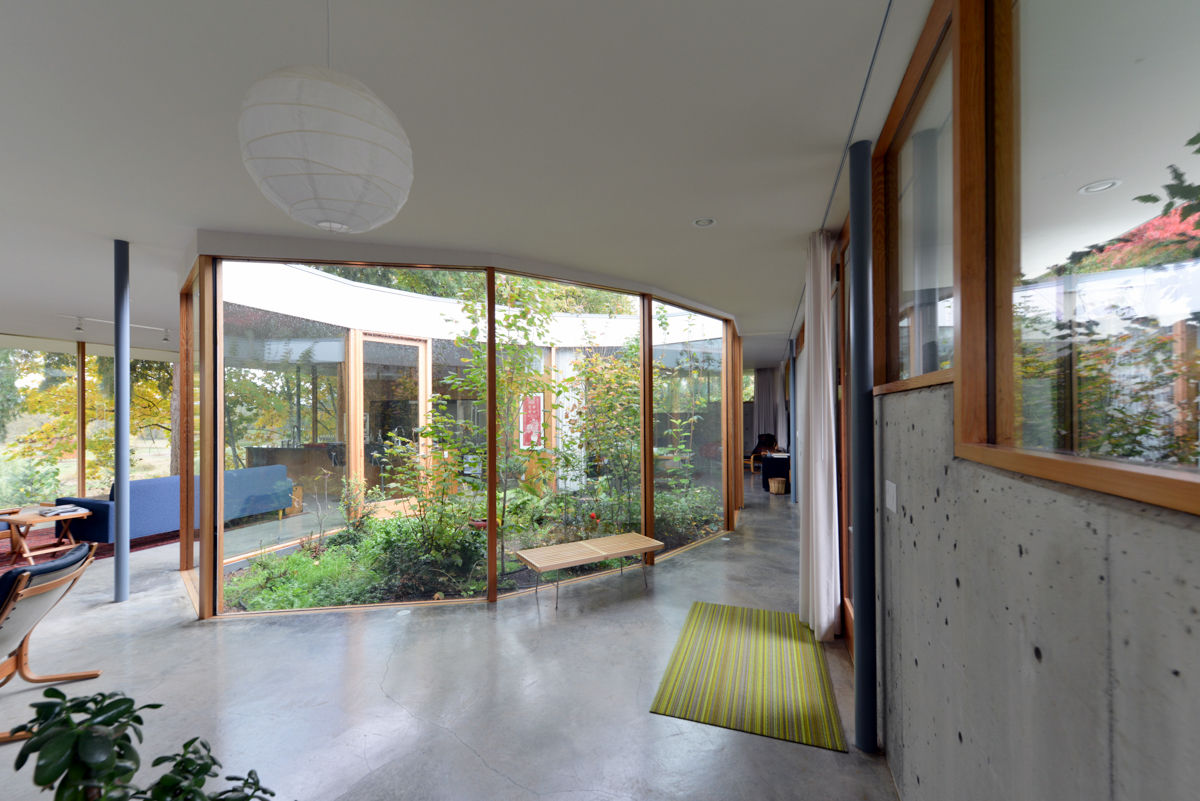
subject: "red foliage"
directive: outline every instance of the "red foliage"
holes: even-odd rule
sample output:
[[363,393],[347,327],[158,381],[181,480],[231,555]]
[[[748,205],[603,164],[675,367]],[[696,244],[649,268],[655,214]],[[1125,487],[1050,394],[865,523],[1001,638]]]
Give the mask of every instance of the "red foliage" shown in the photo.
[[1156,217],[1132,229],[1111,242],[1097,248],[1086,258],[1093,270],[1108,270],[1170,262],[1174,254],[1181,260],[1188,257],[1200,244],[1200,231],[1195,227],[1199,218],[1195,216],[1185,220],[1181,218],[1182,207],[1177,207],[1169,213]]

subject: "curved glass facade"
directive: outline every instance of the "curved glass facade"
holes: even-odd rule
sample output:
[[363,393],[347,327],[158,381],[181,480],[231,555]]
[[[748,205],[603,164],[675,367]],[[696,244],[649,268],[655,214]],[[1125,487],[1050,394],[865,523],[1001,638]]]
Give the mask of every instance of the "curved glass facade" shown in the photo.
[[[213,267],[221,293],[217,303],[221,414],[212,448],[220,447],[219,508],[210,537],[215,579],[213,613],[479,598],[529,589],[540,579],[517,552],[615,534],[638,533],[657,538],[670,550],[725,528],[724,398],[726,321],[619,292],[485,270],[223,261]],[[543,581],[622,567],[637,560],[625,556],[540,575]]]

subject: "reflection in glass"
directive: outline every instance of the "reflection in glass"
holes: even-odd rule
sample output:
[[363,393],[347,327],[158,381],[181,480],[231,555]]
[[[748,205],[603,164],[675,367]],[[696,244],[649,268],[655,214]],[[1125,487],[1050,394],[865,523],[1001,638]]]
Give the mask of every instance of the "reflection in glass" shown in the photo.
[[[1170,204],[1168,196],[1196,197],[1200,160],[1194,152],[1198,127],[1192,107],[1178,101],[1170,86],[1188,66],[1189,32],[1200,22],[1200,5],[1175,6],[1107,4],[1102,12],[1088,1],[1020,2],[1020,265],[1013,290],[1014,346],[1014,443],[1018,446],[1195,469],[1197,465],[1197,403],[1200,309],[1200,205]],[[1111,114],[1116,81],[1122,101],[1122,114]]]
[[653,305],[654,499],[655,537],[674,549],[720,530],[723,524],[722,443],[722,376],[724,353],[724,325],[720,320],[655,301]]
[[224,556],[227,560],[307,536],[323,534],[335,521],[345,463],[343,380],[347,329],[333,324],[234,302],[232,298],[242,299],[238,281],[246,268],[232,263],[224,269],[226,300],[224,307],[224,441],[225,445]]
[[953,154],[952,131],[952,65],[944,52],[938,55],[941,65],[897,159],[897,174],[899,190],[898,260],[899,378],[906,378],[951,367],[953,351]]
[[363,385],[365,461],[364,472],[367,489],[381,489],[380,470],[386,463],[388,449],[403,443],[413,444],[417,441],[422,423],[421,405],[424,400],[420,385],[421,348],[416,344],[371,337],[363,341]]

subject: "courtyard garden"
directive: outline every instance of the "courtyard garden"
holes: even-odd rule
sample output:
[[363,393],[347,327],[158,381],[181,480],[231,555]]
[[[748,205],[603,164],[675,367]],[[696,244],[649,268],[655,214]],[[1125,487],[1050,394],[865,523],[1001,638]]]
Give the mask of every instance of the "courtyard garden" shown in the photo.
[[[488,386],[485,301],[476,283],[444,283],[456,305],[443,308],[453,340],[432,338],[432,392],[421,395],[422,352],[391,359],[376,349],[377,370],[365,377],[368,461],[361,475],[335,474],[337,510],[293,548],[256,555],[233,565],[224,582],[225,605],[228,610],[259,610],[478,597],[487,590],[488,440],[486,413]],[[506,275],[497,280],[495,491],[498,587],[501,593],[533,586],[536,576],[514,556],[521,549],[642,530],[642,405],[639,319],[628,296]],[[711,536],[724,527],[721,487],[721,338],[697,315],[658,304],[653,359],[654,535],[671,550]],[[267,385],[291,368],[246,362],[237,367],[240,387],[253,377]],[[619,567],[611,560],[566,570],[563,577]],[[257,426],[247,420],[240,441],[251,447]],[[390,288],[391,272],[361,275]],[[255,408],[227,395],[226,407]],[[303,419],[302,409],[281,417]]]

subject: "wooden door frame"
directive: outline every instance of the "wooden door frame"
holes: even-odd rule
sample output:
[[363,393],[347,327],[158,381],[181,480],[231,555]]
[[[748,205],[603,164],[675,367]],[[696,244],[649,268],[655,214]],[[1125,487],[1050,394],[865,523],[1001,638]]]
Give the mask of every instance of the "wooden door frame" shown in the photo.
[[836,279],[830,302],[838,302],[838,329],[835,333],[838,345],[835,386],[842,388],[836,400],[836,414],[839,422],[837,443],[839,546],[842,627],[851,659],[854,659],[854,616],[850,524],[850,450],[847,430],[849,410],[849,393],[846,387],[849,354],[848,297],[845,280],[846,258],[849,246],[849,219],[847,218],[831,252],[829,269]]

